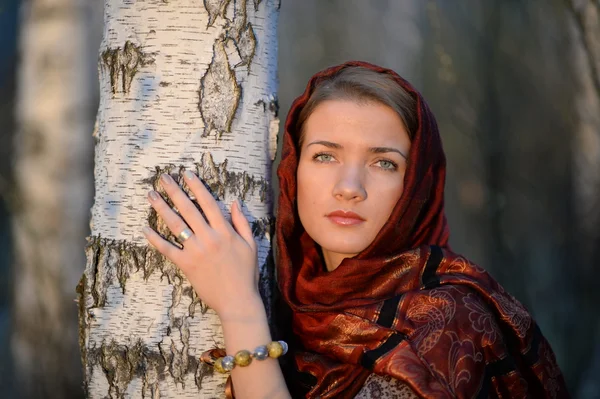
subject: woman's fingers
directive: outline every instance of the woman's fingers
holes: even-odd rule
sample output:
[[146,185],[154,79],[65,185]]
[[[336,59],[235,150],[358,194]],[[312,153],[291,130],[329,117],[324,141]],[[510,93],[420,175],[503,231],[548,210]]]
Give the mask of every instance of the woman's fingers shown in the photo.
[[251,227],[241,209],[239,200],[237,200],[232,203],[231,212],[233,225],[235,229],[242,238],[249,244],[251,248],[255,249],[255,243]]
[[188,186],[196,198],[197,202],[203,211],[208,221],[212,228],[225,230],[231,227],[224,217],[221,210],[212,195],[197,176],[189,170],[184,172],[184,177]]
[[[176,182],[167,174],[162,174],[160,179],[161,185],[166,192],[185,221],[197,234],[202,234],[207,225],[202,215],[189,198]],[[181,231],[174,231],[174,234],[178,234]]]
[[148,197],[152,206],[156,211],[158,215],[162,218],[171,232],[176,236],[177,236],[188,226],[180,216],[176,214],[174,210],[170,207],[158,193],[154,191],[150,191]]
[[166,257],[176,264],[181,264],[180,259],[182,252],[181,250],[170,243],[149,227],[145,227],[142,231],[152,246],[153,246],[161,253]]

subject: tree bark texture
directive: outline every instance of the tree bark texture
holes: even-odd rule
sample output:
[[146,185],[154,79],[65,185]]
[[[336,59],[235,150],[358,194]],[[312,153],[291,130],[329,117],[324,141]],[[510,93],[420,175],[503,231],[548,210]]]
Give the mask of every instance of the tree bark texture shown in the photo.
[[17,121],[14,158],[15,190],[10,197],[14,198],[13,229],[15,252],[11,346],[14,365],[16,395],[23,398],[36,397],[52,398],[81,397],[81,366],[77,348],[77,314],[74,302],[74,289],[82,272],[85,259],[82,249],[88,232],[89,210],[92,199],[92,139],[89,132],[93,124],[94,87],[92,78],[93,66],[86,54],[93,38],[93,6],[82,0],[30,0],[22,2],[20,45],[21,60],[18,71],[18,86],[16,107]]
[[95,164],[96,190],[91,222],[92,234],[88,241],[86,269],[78,288],[80,311],[80,343],[85,376],[85,391],[90,398],[174,398],[223,397],[225,378],[198,361],[201,352],[224,344],[218,316],[205,306],[176,266],[149,247],[141,232],[142,227],[148,224],[174,243],[174,238],[148,204],[145,194],[152,189],[161,191],[157,178],[165,171],[181,183],[183,170],[192,170],[206,182],[227,215],[230,203],[237,198],[243,201],[244,212],[252,225],[259,248],[259,263],[263,298],[269,298],[273,274],[270,245],[273,224],[270,179],[278,128],[276,88],[278,0],[178,0],[106,0],[104,36],[99,56],[101,97],[94,136],[96,141]]

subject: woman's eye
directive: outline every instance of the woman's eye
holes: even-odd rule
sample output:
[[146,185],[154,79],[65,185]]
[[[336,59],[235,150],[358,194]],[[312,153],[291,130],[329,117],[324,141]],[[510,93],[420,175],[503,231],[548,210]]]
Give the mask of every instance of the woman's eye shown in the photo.
[[380,166],[382,169],[389,170],[395,170],[397,169],[397,165],[393,162],[388,160],[381,160],[377,162]]
[[314,155],[313,158],[314,159],[320,162],[329,162],[333,161],[334,157],[330,154],[324,153],[318,153]]

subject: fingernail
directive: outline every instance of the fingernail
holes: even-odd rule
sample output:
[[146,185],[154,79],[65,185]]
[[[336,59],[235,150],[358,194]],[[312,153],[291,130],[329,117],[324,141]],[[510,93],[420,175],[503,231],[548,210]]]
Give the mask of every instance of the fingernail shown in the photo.
[[144,235],[148,235],[149,234],[151,229],[150,228],[146,226],[146,228],[145,226],[142,230],[142,232]]
[[168,184],[172,183],[175,181],[167,174],[162,174],[160,179],[163,183]]
[[190,172],[192,171],[186,170],[184,173],[184,177],[187,179],[193,179],[194,177],[194,173]]
[[150,191],[148,194],[148,197],[153,201],[155,201],[159,199],[159,197],[158,193],[154,191]]
[[236,206],[239,211],[243,210],[242,209],[241,201],[238,199],[236,199]]

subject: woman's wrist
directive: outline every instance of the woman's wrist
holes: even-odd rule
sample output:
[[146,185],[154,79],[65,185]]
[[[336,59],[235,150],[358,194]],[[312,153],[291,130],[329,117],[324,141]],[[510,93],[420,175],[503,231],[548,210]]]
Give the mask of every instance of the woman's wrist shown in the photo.
[[263,319],[266,315],[264,304],[259,294],[250,294],[243,296],[239,296],[235,302],[233,301],[229,302],[225,308],[217,311],[222,324],[229,323],[247,323]]
[[[235,356],[238,352],[243,350],[254,353],[258,347],[268,345],[272,340],[264,305],[258,294],[244,301],[234,304],[230,303],[230,307],[219,314],[223,329],[225,344],[225,354]],[[235,367],[231,372],[233,385],[241,398],[267,397],[272,398],[290,398],[281,371],[278,361],[270,356],[266,359],[253,361],[248,367]]]
[[259,296],[257,299],[245,303],[245,304],[220,315],[224,335],[226,350],[229,355],[243,349],[251,351],[259,346],[268,344],[272,339],[264,306],[262,301]]

